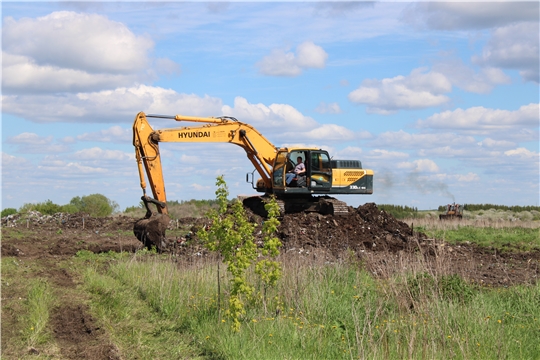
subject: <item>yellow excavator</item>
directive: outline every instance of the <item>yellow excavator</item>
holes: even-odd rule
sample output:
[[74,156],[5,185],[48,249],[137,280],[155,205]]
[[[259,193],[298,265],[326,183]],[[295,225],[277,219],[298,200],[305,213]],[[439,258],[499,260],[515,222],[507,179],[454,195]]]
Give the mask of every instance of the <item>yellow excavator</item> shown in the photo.
[[[272,194],[276,197],[283,212],[314,211],[325,214],[345,215],[349,213],[346,203],[330,197],[335,194],[373,194],[373,170],[363,169],[360,160],[333,160],[326,150],[314,148],[298,148],[276,147],[253,127],[232,117],[201,117],[178,115],[173,116],[161,115],[150,115],[140,112],[135,118],[133,126],[133,140],[143,196],[141,198],[147,210],[145,217],[134,224],[134,232],[138,239],[149,248],[155,246],[160,252],[166,249],[165,231],[169,223],[165,186],[160,155],[159,143],[164,142],[187,143],[229,143],[237,145],[244,149],[248,158],[256,169],[246,175],[246,180],[257,191],[266,195],[249,197],[243,200],[244,205],[264,217],[264,198]],[[148,122],[148,118],[170,119],[180,122],[200,123],[194,126],[154,130]],[[146,189],[145,172],[150,185],[153,197],[147,196]],[[304,170],[298,174],[294,173],[300,162],[304,164],[299,166]],[[149,203],[156,204],[157,213],[150,210]],[[261,177],[255,182],[254,171]]]

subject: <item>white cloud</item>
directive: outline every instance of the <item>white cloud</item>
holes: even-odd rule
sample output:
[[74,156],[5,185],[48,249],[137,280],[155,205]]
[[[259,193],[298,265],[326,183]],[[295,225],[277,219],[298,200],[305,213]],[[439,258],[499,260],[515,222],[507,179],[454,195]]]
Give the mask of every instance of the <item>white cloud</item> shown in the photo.
[[435,173],[439,171],[439,168],[435,162],[429,159],[421,159],[411,162],[405,162],[397,163],[396,168],[408,170],[414,172],[428,172]]
[[337,141],[349,141],[355,139],[355,135],[354,132],[342,126],[334,124],[324,124],[310,131],[306,132],[293,134],[288,135],[298,138],[299,137],[306,139],[314,140]]
[[539,154],[537,153],[521,147],[516,149],[505,151],[504,154],[508,156],[514,156],[518,157],[522,159],[535,159],[537,163]]
[[252,104],[242,97],[236,97],[234,101],[234,107],[224,105],[221,111],[223,115],[232,116],[236,118],[240,121],[248,123],[259,128],[263,128],[272,129],[277,132],[286,129],[310,129],[318,125],[311,117],[306,116],[290,105],[286,104],[272,104],[268,106],[261,103],[256,104]]
[[[488,135],[492,137],[496,134],[505,135],[506,137],[519,135],[519,130],[525,128],[538,129],[540,105],[532,103],[528,105],[525,105],[514,111],[495,109],[490,109],[482,107],[473,107],[465,110],[460,108],[452,111],[447,111],[433,115],[425,120],[421,120],[416,123],[419,128],[446,129],[451,129],[476,135]],[[534,133],[529,134],[533,137],[529,140],[534,140]],[[536,135],[536,141],[538,140]]]
[[12,137],[8,137],[6,143],[13,144],[17,146],[17,152],[22,153],[31,154],[54,153],[68,152],[71,149],[65,145],[59,144],[53,144],[53,136],[48,136],[44,137],[34,133],[25,132],[18,135]]
[[501,153],[498,151],[490,149],[488,150],[480,148],[476,145],[473,145],[464,147],[449,145],[445,146],[437,147],[429,149],[422,149],[418,150],[418,155],[433,158],[450,158],[459,159],[466,162],[470,161],[470,159],[476,159],[481,158],[485,160],[493,157],[500,156]]
[[[487,66],[494,66],[509,69],[519,69],[521,75],[525,80],[539,82],[539,68],[540,64],[539,55],[540,50],[539,41],[539,34],[540,30],[538,20],[531,22],[514,24],[499,28],[494,30],[491,38],[483,50],[482,55],[473,57],[473,61],[479,64]],[[538,18],[538,10],[536,15]]]
[[301,74],[303,70],[310,68],[316,68],[320,69],[325,67],[328,55],[323,48],[310,41],[306,41],[297,46],[296,50],[296,54],[280,49],[273,50],[270,55],[265,56],[261,61],[256,64],[261,74],[272,76],[297,76]]
[[439,62],[433,66],[433,70],[439,73],[444,74],[453,85],[463,89],[466,91],[476,93],[488,93],[497,85],[510,83],[511,79],[501,70],[497,68],[489,67],[482,68],[479,72],[476,72],[471,68],[465,65],[461,59],[454,59],[452,60],[446,60]]
[[478,143],[478,145],[483,147],[490,148],[505,148],[512,147],[516,145],[515,142],[512,142],[504,140],[496,140],[489,138],[485,138],[485,139]]
[[157,114],[186,114],[198,116],[215,116],[220,114],[222,105],[221,99],[206,95],[202,97],[194,94],[182,94],[170,89],[143,85],[127,88],[123,87],[115,89],[89,93],[69,94],[61,96],[40,96],[34,95],[2,96],[3,111],[22,117],[30,121],[42,123],[53,122],[74,122],[107,123],[132,122],[138,111]]
[[131,73],[148,67],[149,63],[146,53],[152,49],[154,45],[152,40],[145,36],[136,36],[123,24],[109,19],[103,15],[78,13],[67,11],[58,11],[42,17],[34,18],[22,18],[18,21],[9,16],[3,20],[3,48],[9,53],[31,57],[39,64],[62,68],[83,70],[92,73]]
[[97,132],[85,133],[76,137],[77,140],[82,141],[104,142],[123,143],[131,143],[133,137],[131,129],[126,129],[119,126],[114,126],[107,129],[101,130]]
[[[197,183],[194,183],[190,185],[191,188],[197,191],[199,191],[208,190],[212,188],[209,186],[204,186]],[[218,171],[217,175],[221,174]]]
[[332,154],[334,159],[361,159],[359,158],[363,155],[363,151],[362,148],[353,146],[349,146],[341,150],[335,152],[337,153]]
[[53,136],[44,137],[34,133],[25,132],[18,135],[8,138],[7,142],[13,144],[29,144],[40,145],[49,144],[53,141]]
[[180,158],[180,162],[188,164],[201,164],[202,162],[199,156],[193,156],[182,154]]
[[81,70],[55,67],[50,65],[37,65],[34,59],[23,56],[17,56],[3,52],[2,57],[7,60],[3,64],[3,69],[2,86],[6,93],[44,93],[67,92],[92,91],[97,89],[115,87],[121,85],[127,85],[131,84],[137,80],[142,80],[142,76],[135,74],[124,74],[92,73]]
[[4,171],[6,167],[15,166],[28,161],[24,158],[11,155],[4,152],[2,152],[2,168]]
[[436,72],[425,72],[425,69],[420,68],[412,71],[410,75],[406,76],[397,76],[393,78],[386,78],[382,80],[364,80],[359,88],[351,92],[348,97],[350,101],[359,104],[366,104],[368,112],[387,114],[403,109],[419,109],[441,105],[449,101],[449,98],[443,94],[451,91],[452,87],[451,83],[443,74]]
[[382,161],[392,160],[405,159],[409,157],[409,154],[401,152],[384,150],[385,149],[375,149],[368,152],[368,154],[369,158],[375,160],[384,160]]
[[453,178],[458,182],[475,182],[480,180],[480,179],[479,175],[475,173],[470,172],[466,174],[452,174],[447,177],[452,178]]
[[331,114],[337,114],[342,113],[342,111],[338,103],[336,102],[327,103],[323,102],[320,102],[315,111],[322,114],[328,113]]
[[[130,86],[136,82],[147,81],[156,77],[151,69],[152,60],[148,55],[154,46],[153,41],[146,36],[136,36],[124,24],[110,20],[101,15],[59,11],[43,17],[15,19],[8,17],[3,21],[3,75],[2,84],[4,93],[46,93],[92,91],[120,86]],[[168,59],[156,59],[154,64],[170,73],[177,73],[178,66]]]
[[37,166],[37,170],[42,177],[47,178],[84,178],[93,175],[98,176],[110,173],[110,169],[108,169],[101,164],[97,166],[93,166],[80,163],[82,162],[70,162],[50,156],[48,156]]
[[117,150],[110,150],[104,149],[97,147],[76,151],[73,155],[73,159],[84,160],[113,160],[118,161],[131,160],[135,160],[134,153],[127,153],[123,151]]
[[538,21],[538,17],[539,7],[537,2],[517,2],[513,1],[495,2],[489,1],[473,2],[455,1],[453,2],[419,2],[411,4],[402,14],[403,20],[417,27],[441,30],[482,29],[503,26],[518,21]]
[[439,147],[447,144],[456,147],[461,147],[465,145],[471,145],[476,143],[474,137],[470,136],[461,136],[451,133],[440,133],[418,134],[413,134],[400,130],[396,132],[384,132],[371,142],[371,145],[379,147],[391,147],[401,149],[418,149],[420,145],[423,149],[428,148]]

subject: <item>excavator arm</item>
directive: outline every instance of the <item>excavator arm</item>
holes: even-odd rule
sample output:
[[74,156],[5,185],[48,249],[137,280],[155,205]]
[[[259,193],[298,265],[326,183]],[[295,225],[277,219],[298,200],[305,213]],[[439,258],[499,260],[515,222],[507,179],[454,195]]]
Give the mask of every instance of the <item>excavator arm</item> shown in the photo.
[[[273,163],[278,149],[253,127],[230,117],[198,117],[178,115],[172,116],[150,115],[140,112],[136,116],[133,126],[133,143],[137,160],[141,187],[143,191],[143,197],[149,202],[156,204],[159,213],[167,214],[166,201],[166,195],[159,146],[159,142],[194,143],[229,143],[237,145],[244,149],[248,158],[252,163],[260,175],[267,189],[272,188],[271,176]],[[172,119],[181,122],[191,122],[203,124],[197,126],[158,130],[154,131],[147,119],[148,117]],[[148,179],[153,196],[153,198],[149,198],[146,193],[145,172]]]

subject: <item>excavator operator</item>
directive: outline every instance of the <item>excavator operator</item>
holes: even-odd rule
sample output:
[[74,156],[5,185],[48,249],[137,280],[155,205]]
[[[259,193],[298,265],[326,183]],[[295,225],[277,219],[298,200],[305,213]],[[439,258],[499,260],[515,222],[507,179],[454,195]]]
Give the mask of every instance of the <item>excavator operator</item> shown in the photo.
[[288,186],[292,182],[295,177],[304,175],[306,171],[305,165],[302,161],[302,157],[299,156],[297,159],[297,164],[294,170],[289,171],[286,175],[286,183]]

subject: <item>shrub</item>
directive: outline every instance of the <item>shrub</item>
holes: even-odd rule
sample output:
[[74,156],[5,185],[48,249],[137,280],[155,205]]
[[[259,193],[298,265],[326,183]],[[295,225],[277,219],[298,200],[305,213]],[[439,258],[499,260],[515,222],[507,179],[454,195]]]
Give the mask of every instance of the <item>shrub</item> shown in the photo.
[[10,215],[16,214],[17,212],[17,210],[13,208],[6,208],[1,211],[1,215],[0,216],[3,217]]
[[90,194],[92,195],[83,196],[82,198],[77,196],[71,199],[70,205],[76,208],[79,212],[83,212],[87,213],[92,216],[97,217],[105,217],[110,215],[114,212],[118,210],[119,206],[116,202],[112,201],[105,196],[101,194]]
[[23,213],[31,211],[37,211],[45,215],[52,215],[59,212],[62,212],[62,206],[59,205],[54,203],[50,200],[47,200],[47,201],[39,203],[34,204],[28,203],[24,204],[20,209],[19,212]]

